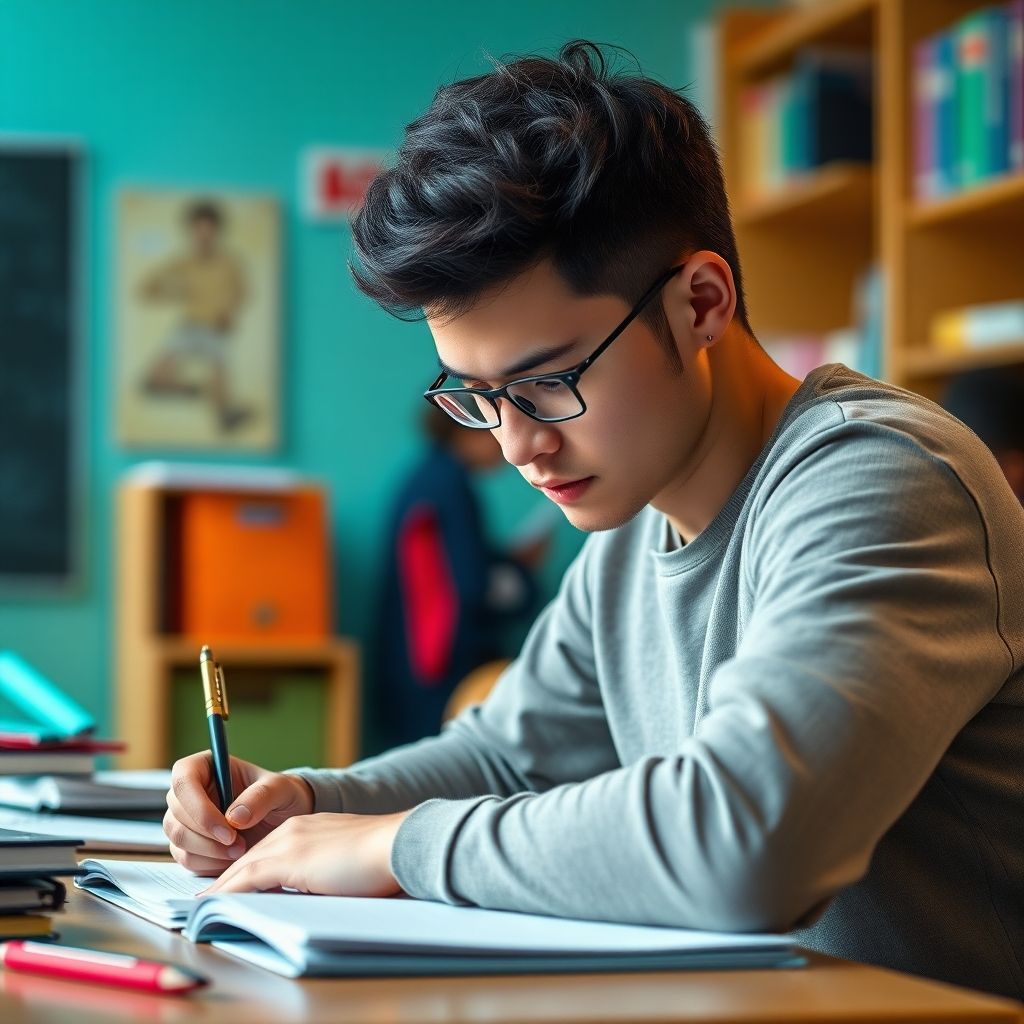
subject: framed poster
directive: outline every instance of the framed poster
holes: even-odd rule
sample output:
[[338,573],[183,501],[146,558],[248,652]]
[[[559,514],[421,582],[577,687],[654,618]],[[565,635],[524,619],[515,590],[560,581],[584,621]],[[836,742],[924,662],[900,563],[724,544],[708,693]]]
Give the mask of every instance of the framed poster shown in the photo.
[[81,315],[79,295],[82,250],[80,203],[82,155],[76,142],[0,136],[0,472],[0,592],[53,587],[66,588],[80,572],[80,545],[86,530],[81,522],[81,462],[85,449],[81,404]]
[[120,192],[117,204],[117,244],[116,305],[118,327],[117,394],[118,439],[125,445],[187,449],[268,450],[279,441],[279,305],[280,247],[278,206],[274,197],[204,191],[188,192],[133,189]]

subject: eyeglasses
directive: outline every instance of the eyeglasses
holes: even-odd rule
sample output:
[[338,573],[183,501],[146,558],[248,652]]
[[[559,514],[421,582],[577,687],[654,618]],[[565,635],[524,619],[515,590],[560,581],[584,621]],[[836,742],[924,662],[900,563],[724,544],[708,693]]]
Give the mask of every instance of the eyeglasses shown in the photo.
[[625,318],[599,346],[580,363],[568,370],[521,378],[495,389],[441,387],[450,376],[446,371],[441,373],[424,394],[425,399],[434,404],[461,425],[476,429],[493,429],[501,424],[501,410],[497,400],[503,397],[532,419],[542,422],[560,422],[581,416],[587,408],[577,386],[582,375],[643,310],[650,301],[685,264],[679,264],[663,273],[642,296]]

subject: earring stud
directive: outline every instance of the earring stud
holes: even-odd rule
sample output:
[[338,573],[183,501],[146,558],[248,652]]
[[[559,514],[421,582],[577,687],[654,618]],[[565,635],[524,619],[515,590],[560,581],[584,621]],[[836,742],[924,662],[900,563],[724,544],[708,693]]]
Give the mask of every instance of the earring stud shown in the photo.
[[706,338],[707,341],[710,342],[713,340],[713,336],[711,335],[707,335]]

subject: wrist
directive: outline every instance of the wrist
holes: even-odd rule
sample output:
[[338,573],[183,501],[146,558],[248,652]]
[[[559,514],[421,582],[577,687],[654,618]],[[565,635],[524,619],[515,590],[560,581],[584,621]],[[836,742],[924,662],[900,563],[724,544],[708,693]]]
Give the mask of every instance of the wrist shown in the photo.
[[296,795],[295,799],[297,807],[296,814],[312,814],[315,809],[315,796],[312,786],[301,775],[288,773],[283,776],[290,781]]

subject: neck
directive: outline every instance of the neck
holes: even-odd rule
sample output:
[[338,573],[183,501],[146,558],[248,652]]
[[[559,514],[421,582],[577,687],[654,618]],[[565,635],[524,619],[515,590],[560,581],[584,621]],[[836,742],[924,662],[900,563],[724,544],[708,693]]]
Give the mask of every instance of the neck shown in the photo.
[[683,470],[670,489],[651,504],[664,514],[686,543],[691,541],[707,527],[729,499],[767,442],[800,382],[783,371],[734,323],[713,347],[703,353],[709,401],[704,428]]

